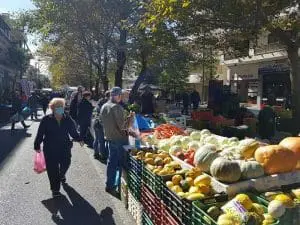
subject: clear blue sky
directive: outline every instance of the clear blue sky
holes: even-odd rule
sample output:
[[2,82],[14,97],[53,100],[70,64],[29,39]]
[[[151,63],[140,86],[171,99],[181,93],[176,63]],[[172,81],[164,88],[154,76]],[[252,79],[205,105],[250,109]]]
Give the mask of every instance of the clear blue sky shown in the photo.
[[25,10],[34,8],[34,6],[31,1],[32,0],[0,0],[0,13],[7,12],[12,12],[20,10]]

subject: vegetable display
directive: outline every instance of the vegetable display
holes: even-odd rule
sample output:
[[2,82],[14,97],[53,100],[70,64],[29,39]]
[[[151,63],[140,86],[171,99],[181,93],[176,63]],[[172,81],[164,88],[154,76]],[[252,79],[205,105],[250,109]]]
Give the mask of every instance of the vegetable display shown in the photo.
[[170,138],[175,135],[185,135],[184,130],[176,126],[169,124],[162,124],[155,128],[154,136],[158,139],[163,139]]

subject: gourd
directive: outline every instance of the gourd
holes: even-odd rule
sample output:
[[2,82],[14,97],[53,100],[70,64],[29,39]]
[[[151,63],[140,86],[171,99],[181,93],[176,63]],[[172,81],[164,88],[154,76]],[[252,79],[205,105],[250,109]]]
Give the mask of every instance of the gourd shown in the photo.
[[250,179],[260,177],[264,175],[264,169],[258,162],[254,161],[242,161],[240,164],[242,174],[242,178],[245,179]]
[[216,150],[215,146],[211,145],[204,145],[197,150],[194,157],[194,165],[198,167],[201,171],[208,172],[210,171],[210,167],[212,162],[219,156]]
[[221,157],[219,157],[213,161],[211,165],[210,170],[211,175],[215,177],[217,180],[228,183],[232,183],[238,181],[241,177],[241,171],[240,166],[238,162],[229,160]]
[[295,153],[292,151],[279,145],[269,145],[262,147],[258,148],[255,152],[255,157],[256,161],[260,163],[263,167],[266,174],[272,174],[289,172],[294,170],[296,166],[297,162],[297,158]]
[[277,200],[274,200],[270,202],[268,206],[268,214],[272,216],[274,218],[278,218],[284,215],[285,211],[285,207],[284,206],[281,202]]
[[296,168],[299,169],[300,169],[300,137],[289,137],[284,139],[280,142],[280,144],[279,145],[289,149],[295,153],[298,160]]
[[245,140],[241,140],[239,143],[240,154],[246,159],[254,158],[253,157],[254,153],[257,148],[259,147],[259,143],[254,139],[243,139]]

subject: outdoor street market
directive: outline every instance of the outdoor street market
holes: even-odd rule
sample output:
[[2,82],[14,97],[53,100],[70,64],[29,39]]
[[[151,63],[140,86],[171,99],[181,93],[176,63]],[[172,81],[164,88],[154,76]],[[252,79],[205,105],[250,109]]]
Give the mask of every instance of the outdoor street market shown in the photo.
[[194,0],[83,0],[8,0],[0,2],[0,225],[236,225],[300,225],[300,0],[230,0],[216,1]]

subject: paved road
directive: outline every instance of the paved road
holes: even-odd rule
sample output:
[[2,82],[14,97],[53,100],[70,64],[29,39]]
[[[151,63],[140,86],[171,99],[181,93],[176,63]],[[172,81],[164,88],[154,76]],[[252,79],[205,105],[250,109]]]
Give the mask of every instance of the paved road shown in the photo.
[[[134,224],[134,220],[126,209],[121,201],[109,195],[104,191],[105,171],[105,166],[93,159],[91,150],[86,147],[82,148],[77,144],[74,145],[73,151],[72,164],[67,176],[68,185],[62,192],[65,197],[55,201],[51,198],[51,194],[46,173],[38,175],[33,172],[33,142],[39,122],[33,122],[27,132],[20,130],[12,137],[8,126],[0,128],[0,225],[51,225],[55,224],[62,225],[111,225]],[[53,218],[51,214],[58,211],[59,218]]]

